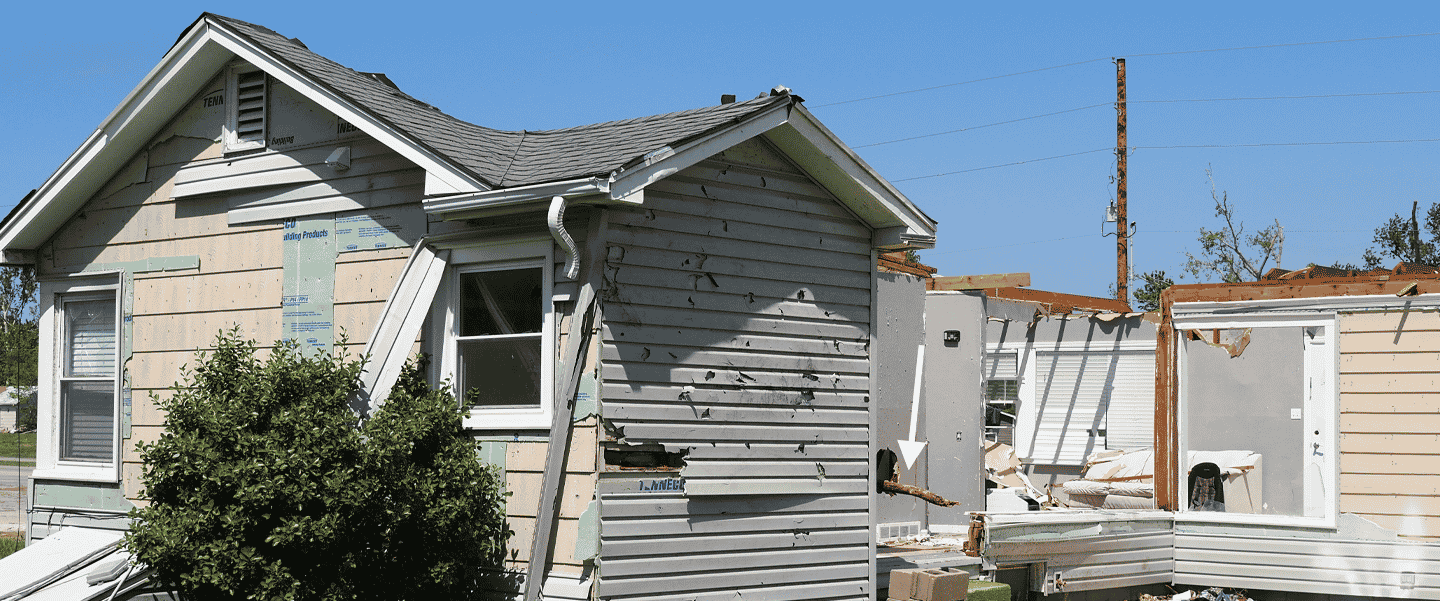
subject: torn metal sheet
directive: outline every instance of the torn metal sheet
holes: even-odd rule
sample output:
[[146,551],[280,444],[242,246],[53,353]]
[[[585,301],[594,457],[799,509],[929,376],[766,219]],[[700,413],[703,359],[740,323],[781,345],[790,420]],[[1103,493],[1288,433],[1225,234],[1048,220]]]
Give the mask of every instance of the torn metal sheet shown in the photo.
[[1232,330],[1225,330],[1223,334],[1218,330],[1201,330],[1195,329],[1185,331],[1193,339],[1204,343],[1209,346],[1225,350],[1231,358],[1239,357],[1251,341],[1252,328],[1246,328],[1237,334]]

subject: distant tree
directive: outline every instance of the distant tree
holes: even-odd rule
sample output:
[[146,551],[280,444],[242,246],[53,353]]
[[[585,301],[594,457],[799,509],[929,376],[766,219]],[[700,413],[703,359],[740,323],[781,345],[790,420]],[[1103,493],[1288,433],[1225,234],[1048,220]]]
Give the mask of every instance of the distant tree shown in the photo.
[[1144,283],[1140,288],[1136,289],[1133,296],[1138,308],[1143,311],[1158,311],[1160,307],[1160,298],[1163,291],[1174,284],[1173,280],[1167,276],[1163,270],[1154,270],[1154,271],[1139,273],[1134,276],[1134,281]]
[[134,523],[124,545],[185,599],[236,601],[244,599],[350,600],[472,599],[482,597],[484,583],[502,560],[507,536],[499,476],[479,461],[474,442],[462,431],[462,412],[447,388],[431,389],[425,379],[424,361],[408,363],[382,408],[360,426],[348,403],[356,389],[362,363],[340,356],[306,357],[295,344],[280,344],[260,360],[254,342],[240,339],[238,329],[223,333],[167,399],[152,398],[167,414],[166,429],[155,443],[140,444],[146,505],[131,512]]
[[0,385],[8,386],[31,387],[36,386],[38,371],[38,332],[36,282],[33,267],[5,267],[0,269]]
[[1418,201],[1412,201],[1412,210],[1408,219],[1397,213],[1375,230],[1373,241],[1379,247],[1366,249],[1362,256],[1365,269],[1383,268],[1387,260],[1430,265],[1440,265],[1440,203],[1432,204],[1427,211],[1424,226],[1426,234],[1422,238],[1421,225],[1418,219]]
[[1217,193],[1212,169],[1207,166],[1206,173],[1212,198],[1215,203],[1215,215],[1224,221],[1219,229],[1213,230],[1202,227],[1197,240],[1201,246],[1199,256],[1186,252],[1185,272],[1198,279],[1216,279],[1230,283],[1259,280],[1272,261],[1278,265],[1283,243],[1283,229],[1277,220],[1270,226],[1247,235],[1243,223],[1237,219],[1233,205],[1228,202],[1228,193],[1222,191]]

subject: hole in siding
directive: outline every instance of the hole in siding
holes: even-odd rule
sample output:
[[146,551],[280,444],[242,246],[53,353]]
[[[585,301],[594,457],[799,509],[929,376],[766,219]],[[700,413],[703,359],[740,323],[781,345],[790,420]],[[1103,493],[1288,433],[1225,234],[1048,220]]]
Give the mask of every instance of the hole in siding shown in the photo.
[[686,449],[675,452],[667,452],[661,444],[647,443],[638,445],[608,447],[603,451],[607,469],[630,470],[650,470],[677,471],[685,466]]

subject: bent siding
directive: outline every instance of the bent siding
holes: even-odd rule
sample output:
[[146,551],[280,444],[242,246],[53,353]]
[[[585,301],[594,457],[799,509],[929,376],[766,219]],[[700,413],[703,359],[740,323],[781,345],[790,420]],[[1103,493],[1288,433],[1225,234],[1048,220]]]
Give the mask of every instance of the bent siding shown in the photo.
[[870,232],[830,196],[759,140],[751,140],[647,188],[644,209],[611,212],[604,303],[602,416],[616,455],[636,444],[683,455],[683,468],[607,466],[600,483],[602,531],[599,595],[603,598],[692,599],[792,599],[863,598],[870,594],[869,437],[871,268]]
[[[1073,517],[1068,521],[1053,520],[1000,523],[1006,516],[988,516],[982,555],[987,562],[998,566],[1024,564],[1039,565],[1031,571],[1032,590],[1049,594],[1119,588],[1147,584],[1170,583],[1174,568],[1175,538],[1172,519],[1167,515],[1098,515],[1087,512],[1087,517]],[[1028,516],[1011,516],[1018,520],[1029,520]]]
[[1339,315],[1340,470],[1340,511],[1358,514],[1411,540],[1440,540],[1440,412],[1440,317],[1436,313],[1399,311]]

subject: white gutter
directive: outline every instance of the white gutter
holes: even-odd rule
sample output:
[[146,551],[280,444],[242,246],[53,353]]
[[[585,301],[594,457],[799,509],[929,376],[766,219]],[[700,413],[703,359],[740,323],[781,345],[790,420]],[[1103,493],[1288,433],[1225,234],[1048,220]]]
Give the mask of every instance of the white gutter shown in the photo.
[[573,280],[578,276],[580,265],[577,247],[572,237],[565,229],[563,220],[566,201],[565,196],[556,195],[552,197],[547,216],[547,222],[552,236],[568,256],[566,271],[567,279]]
[[463,214],[486,210],[491,210],[553,198],[557,196],[572,199],[583,196],[610,196],[610,183],[606,178],[591,177],[579,179],[441,197],[423,201],[423,207],[426,213],[446,218],[459,218]]

